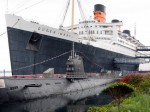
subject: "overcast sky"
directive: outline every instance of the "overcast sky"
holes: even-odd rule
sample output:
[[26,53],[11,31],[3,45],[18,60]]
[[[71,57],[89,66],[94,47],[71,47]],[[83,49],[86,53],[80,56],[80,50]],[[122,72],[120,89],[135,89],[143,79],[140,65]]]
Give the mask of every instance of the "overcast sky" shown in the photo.
[[[80,0],[84,11],[87,18],[91,16],[93,17],[94,4],[102,4],[106,6],[106,11],[107,17],[106,15],[107,22],[109,22],[113,19],[118,19],[122,21],[123,21],[123,25],[122,30],[127,29],[131,30],[131,34],[134,35],[134,28],[136,23],[136,38],[142,42],[143,44],[148,45],[150,46],[150,0]],[[65,2],[68,0],[8,0],[8,4],[7,5],[7,0],[0,0],[0,35],[4,32],[6,31],[5,16],[4,16],[8,8],[8,13],[13,13],[17,15],[21,16],[24,18],[30,19],[46,25],[58,28],[59,25],[62,17],[63,10],[65,7]],[[6,69],[10,69],[9,53],[7,39],[7,34],[3,34],[5,35],[0,36],[0,70]],[[75,11],[76,9],[75,16],[75,23],[78,23],[79,19],[81,19],[80,13],[76,3]],[[66,19],[64,25],[70,25],[70,19],[71,21],[70,13],[71,9],[69,7],[69,11],[66,17]],[[36,5],[33,4],[38,4]]]

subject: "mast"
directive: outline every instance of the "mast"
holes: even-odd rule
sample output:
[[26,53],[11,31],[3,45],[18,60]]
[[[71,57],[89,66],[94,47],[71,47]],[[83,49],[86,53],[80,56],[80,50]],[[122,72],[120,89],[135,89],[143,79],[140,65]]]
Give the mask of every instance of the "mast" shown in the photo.
[[[74,31],[74,0],[72,0],[72,15],[71,28],[72,34]],[[74,58],[74,41],[72,47],[73,47],[72,50],[72,58]]]
[[74,24],[74,0],[72,0],[72,15],[71,28],[72,33],[74,29],[73,30]]

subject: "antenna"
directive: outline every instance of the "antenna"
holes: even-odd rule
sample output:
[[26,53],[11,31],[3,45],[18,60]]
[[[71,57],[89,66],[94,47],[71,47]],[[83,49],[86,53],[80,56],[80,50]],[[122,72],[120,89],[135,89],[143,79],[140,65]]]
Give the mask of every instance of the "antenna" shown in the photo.
[[134,36],[136,39],[136,23],[135,21],[134,28]]

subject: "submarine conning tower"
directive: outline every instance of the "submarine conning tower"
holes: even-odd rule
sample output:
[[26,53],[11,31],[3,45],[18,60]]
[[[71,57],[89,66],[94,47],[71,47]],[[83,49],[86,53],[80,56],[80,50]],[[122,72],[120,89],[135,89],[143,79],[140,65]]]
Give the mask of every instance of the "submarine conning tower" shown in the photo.
[[67,65],[66,70],[66,78],[70,80],[75,79],[83,79],[88,78],[84,71],[84,68],[83,61],[82,57],[78,55],[74,55],[74,58],[72,55],[70,56],[69,57],[66,64]]
[[106,7],[104,5],[100,4],[96,4],[94,7],[94,19],[99,22],[104,23],[105,23],[106,19]]

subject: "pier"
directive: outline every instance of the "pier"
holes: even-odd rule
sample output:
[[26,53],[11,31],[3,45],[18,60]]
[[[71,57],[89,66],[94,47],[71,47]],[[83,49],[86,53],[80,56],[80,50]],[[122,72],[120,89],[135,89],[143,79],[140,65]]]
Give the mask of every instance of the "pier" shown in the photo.
[[[138,46],[136,49],[136,51],[141,51],[145,52],[150,51],[150,46]],[[139,54],[138,54],[134,57],[137,58],[150,58],[150,54],[143,55]]]

